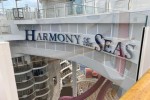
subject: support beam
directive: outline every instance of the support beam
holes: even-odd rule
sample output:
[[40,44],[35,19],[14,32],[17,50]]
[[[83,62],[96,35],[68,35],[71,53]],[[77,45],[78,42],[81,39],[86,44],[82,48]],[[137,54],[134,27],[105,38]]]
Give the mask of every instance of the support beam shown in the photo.
[[0,100],[18,100],[17,90],[15,81],[15,77],[12,63],[11,58],[10,50],[9,45],[9,43],[5,42],[1,42],[0,45],[0,51],[1,49],[0,56],[0,65],[1,63],[0,68],[0,83],[1,87],[0,92]]
[[77,63],[76,62],[72,62],[72,84],[73,92],[73,96],[76,97],[77,95],[77,78],[76,74],[78,73],[76,73],[77,67]]

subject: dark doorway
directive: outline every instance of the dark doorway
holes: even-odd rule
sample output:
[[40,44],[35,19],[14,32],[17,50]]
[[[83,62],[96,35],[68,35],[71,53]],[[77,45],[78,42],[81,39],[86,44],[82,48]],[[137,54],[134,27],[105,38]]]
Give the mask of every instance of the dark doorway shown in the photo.
[[65,96],[72,96],[73,95],[72,91],[72,87],[70,86],[68,87],[63,87],[61,91],[60,97]]

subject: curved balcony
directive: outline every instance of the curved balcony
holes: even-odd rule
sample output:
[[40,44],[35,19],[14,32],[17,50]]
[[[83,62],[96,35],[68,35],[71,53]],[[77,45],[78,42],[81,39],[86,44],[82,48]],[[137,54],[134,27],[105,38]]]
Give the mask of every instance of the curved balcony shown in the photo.
[[32,86],[34,83],[34,79],[32,77],[32,79],[25,82],[20,83],[16,83],[17,85],[17,89],[22,89]]
[[61,69],[65,68],[65,67],[69,65],[66,63],[62,63],[61,65]]
[[26,97],[19,98],[19,100],[33,100],[36,96],[36,94],[34,93]]
[[23,72],[27,72],[32,69],[31,65],[25,64],[24,65],[20,65],[14,66],[14,72],[18,74]]
[[34,70],[42,68],[47,66],[49,65],[45,62],[47,61],[41,60],[37,60],[39,61],[34,61],[32,62],[33,66],[33,68]]
[[63,87],[71,86],[71,80],[72,82],[71,77],[72,76],[67,76],[66,78],[62,80]]
[[42,67],[44,68],[34,70],[33,68],[33,72],[32,70],[34,76],[40,76],[48,72],[47,67]]
[[36,84],[39,83],[44,82],[42,81],[47,81],[49,79],[48,74],[44,74],[46,75],[42,75],[34,77]]
[[31,56],[31,61],[44,60],[45,58],[46,57],[36,56]]
[[45,96],[35,98],[35,100],[50,100],[49,97],[50,97],[49,94],[48,94],[44,95]]
[[72,65],[64,65],[62,66],[61,67],[60,73],[61,72],[62,72],[68,68],[71,70],[72,70]]
[[33,77],[32,71],[29,72],[24,74],[19,75],[15,75],[16,83],[18,83],[27,82],[27,81],[32,79]]
[[24,89],[22,89],[18,90],[18,97],[21,98],[25,98],[29,96],[34,93],[35,89],[34,91],[34,85],[28,88]]
[[36,92],[36,98],[39,97],[45,96],[45,95],[49,93],[49,91],[50,91],[48,87],[47,88],[37,91]]
[[61,78],[63,78],[63,79],[69,75],[73,73],[72,72],[70,69],[68,69],[64,70],[61,74]]
[[61,60],[60,65],[67,64],[65,65],[69,65],[69,61],[65,60]]
[[45,88],[48,86],[48,81],[47,81],[45,82],[44,82],[40,84],[35,84],[35,88],[37,91]]

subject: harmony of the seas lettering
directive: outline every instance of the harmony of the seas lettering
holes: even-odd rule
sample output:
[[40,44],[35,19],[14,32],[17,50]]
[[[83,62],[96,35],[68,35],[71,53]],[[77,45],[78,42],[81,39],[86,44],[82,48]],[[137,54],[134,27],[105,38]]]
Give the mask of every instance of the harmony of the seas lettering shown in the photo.
[[31,41],[48,41],[53,42],[68,43],[75,44],[83,46],[91,47],[96,50],[100,52],[102,51],[105,52],[122,57],[127,58],[125,59],[129,59],[133,58],[133,54],[132,50],[133,51],[135,47],[135,45],[131,44],[126,44],[124,47],[122,42],[117,42],[115,46],[116,47],[112,46],[112,42],[114,41],[104,38],[102,34],[96,34],[94,39],[91,37],[87,37],[82,35],[74,34],[57,33],[50,33],[42,32],[44,33],[39,33],[34,30],[28,31],[30,30],[25,30],[26,34],[26,40]]

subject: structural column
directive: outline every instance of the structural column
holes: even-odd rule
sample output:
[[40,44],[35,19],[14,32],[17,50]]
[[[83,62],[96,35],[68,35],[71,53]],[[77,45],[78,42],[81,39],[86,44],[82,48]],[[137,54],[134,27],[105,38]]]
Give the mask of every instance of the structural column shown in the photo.
[[77,67],[77,63],[76,62],[72,62],[72,86],[73,92],[73,96],[77,96],[77,78],[76,74],[78,73],[76,73]]
[[11,59],[11,56],[9,44],[8,42],[0,42],[0,51],[1,49],[0,56],[0,65],[1,63],[0,68],[0,86],[1,84],[0,91],[0,100],[18,100],[17,87],[16,88],[15,77],[13,67]]

